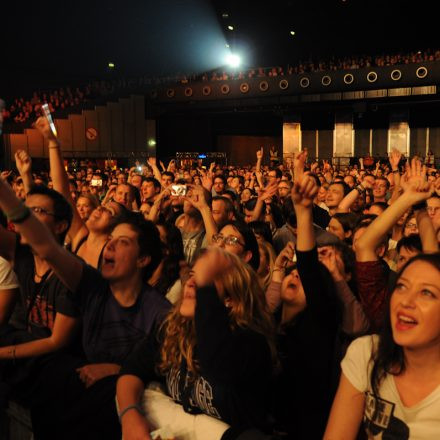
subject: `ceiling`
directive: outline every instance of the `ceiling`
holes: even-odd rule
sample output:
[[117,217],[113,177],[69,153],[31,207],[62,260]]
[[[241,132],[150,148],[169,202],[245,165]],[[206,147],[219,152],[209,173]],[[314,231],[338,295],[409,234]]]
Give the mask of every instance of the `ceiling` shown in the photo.
[[[48,0],[44,2],[7,2],[0,13],[3,39],[0,96],[5,96],[22,89],[93,77],[99,78],[132,75],[162,76],[182,72],[199,72],[221,67],[223,60],[219,54],[228,43],[230,49],[240,52],[247,66],[266,66],[295,64],[299,60],[311,57],[315,59],[354,54],[417,50],[429,47],[440,47],[435,14],[429,1],[420,0],[416,3],[403,1],[353,0],[298,1],[292,0],[125,0],[56,2]],[[109,69],[108,62],[115,63],[115,69]],[[233,32],[226,26],[234,26]]]

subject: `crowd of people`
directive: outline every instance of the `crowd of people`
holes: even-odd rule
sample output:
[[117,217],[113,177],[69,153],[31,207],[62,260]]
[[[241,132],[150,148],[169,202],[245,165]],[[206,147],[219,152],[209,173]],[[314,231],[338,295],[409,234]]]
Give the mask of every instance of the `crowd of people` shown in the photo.
[[19,126],[35,120],[41,113],[41,104],[48,104],[52,113],[58,110],[67,110],[81,105],[98,97],[106,96],[126,88],[132,88],[172,82],[178,82],[185,84],[195,81],[212,81],[243,80],[247,78],[256,78],[273,77],[314,72],[358,69],[372,67],[378,67],[434,61],[440,60],[440,50],[428,49],[423,51],[415,51],[407,53],[383,54],[374,56],[368,55],[357,55],[326,60],[309,60],[301,61],[285,67],[262,67],[245,70],[230,70],[218,69],[200,74],[181,74],[173,77],[159,78],[141,77],[137,78],[100,81],[94,81],[80,87],[68,87],[43,91],[34,91],[31,97],[21,97],[13,99],[3,110],[3,117],[7,129],[14,123]]
[[98,97],[106,96],[112,94],[115,90],[124,87],[124,81],[94,81],[83,86],[71,87],[70,86],[33,92],[32,96],[15,98],[2,110],[3,119],[7,129],[11,124],[21,125],[35,121],[42,113],[42,105],[47,104],[51,113],[58,111],[68,110],[82,105],[88,101],[94,100]]
[[387,161],[338,168],[327,161],[309,161],[306,149],[283,161],[273,157],[268,166],[263,147],[256,152],[256,162],[247,166],[202,166],[198,161],[184,166],[173,160],[166,165],[153,157],[129,169],[85,167],[65,168],[60,145],[43,116],[35,124],[48,142],[50,173],[32,171],[32,160],[23,149],[15,154],[17,173],[4,169],[0,179],[0,325],[0,412],[13,400],[30,409],[34,439],[152,439],[262,439],[355,439],[361,430],[370,438],[429,439],[440,438],[440,171],[416,157],[407,160],[395,149]]
[[[379,67],[417,63],[440,60],[440,50],[429,49],[422,51],[415,51],[407,53],[386,54],[382,54],[374,56],[370,55],[357,55],[342,57],[336,57],[326,60],[301,60],[296,63],[292,63],[285,67],[280,66],[267,68],[261,67],[244,71],[224,71],[222,69],[196,76],[195,79],[200,79],[203,81],[219,81],[233,79],[257,78],[270,77],[317,72],[344,70],[352,70],[373,67]],[[188,78],[184,78],[182,82],[187,82]]]

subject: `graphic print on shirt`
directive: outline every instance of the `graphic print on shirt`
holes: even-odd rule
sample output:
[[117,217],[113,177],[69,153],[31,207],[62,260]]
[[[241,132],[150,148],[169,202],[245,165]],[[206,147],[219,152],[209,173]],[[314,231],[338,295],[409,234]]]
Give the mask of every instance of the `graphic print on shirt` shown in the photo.
[[[202,411],[204,414],[221,419],[220,414],[213,404],[213,391],[211,385],[203,377],[199,377],[191,383],[187,375],[185,382],[185,387],[191,387],[191,391],[189,400],[189,404],[191,408],[196,410],[196,412]],[[173,369],[167,376],[167,385],[168,391],[173,400],[184,405],[182,401],[180,390],[181,373],[180,370]]]
[[38,293],[34,300],[33,298],[32,304],[28,297],[27,302],[27,309],[32,306],[29,312],[29,320],[28,318],[29,325],[33,324],[39,327],[45,327],[53,331],[55,313],[54,312],[54,308],[52,304],[49,304],[46,297],[39,294]]
[[369,440],[409,440],[409,428],[404,422],[393,415],[395,406],[394,403],[377,397],[367,391],[364,415],[364,426]]

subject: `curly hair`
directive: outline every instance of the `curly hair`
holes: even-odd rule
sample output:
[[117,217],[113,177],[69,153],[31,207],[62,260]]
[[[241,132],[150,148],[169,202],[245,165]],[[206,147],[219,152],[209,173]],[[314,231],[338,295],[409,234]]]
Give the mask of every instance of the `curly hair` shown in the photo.
[[[241,261],[239,257],[221,250],[217,249],[229,263],[228,271],[223,271],[214,281],[221,285],[224,291],[224,298],[231,299],[231,308],[228,307],[230,319],[230,327],[233,331],[238,328],[245,328],[265,336],[271,351],[273,360],[276,361],[275,336],[275,329],[272,316],[266,303],[265,294],[257,275],[248,264]],[[185,318],[179,313],[183,296],[166,318],[163,324],[164,338],[161,348],[161,359],[157,370],[163,374],[174,368],[179,368],[183,359],[187,361],[188,370],[197,373],[198,369],[197,361],[194,356],[194,350],[197,340],[194,318]]]

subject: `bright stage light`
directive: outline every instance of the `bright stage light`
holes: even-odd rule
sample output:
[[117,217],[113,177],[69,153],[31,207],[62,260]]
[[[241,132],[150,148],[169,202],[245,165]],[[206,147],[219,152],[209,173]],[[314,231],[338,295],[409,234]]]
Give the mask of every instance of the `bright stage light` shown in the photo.
[[234,54],[229,54],[226,59],[227,63],[230,67],[235,68],[239,66],[241,62],[240,58],[238,55]]

